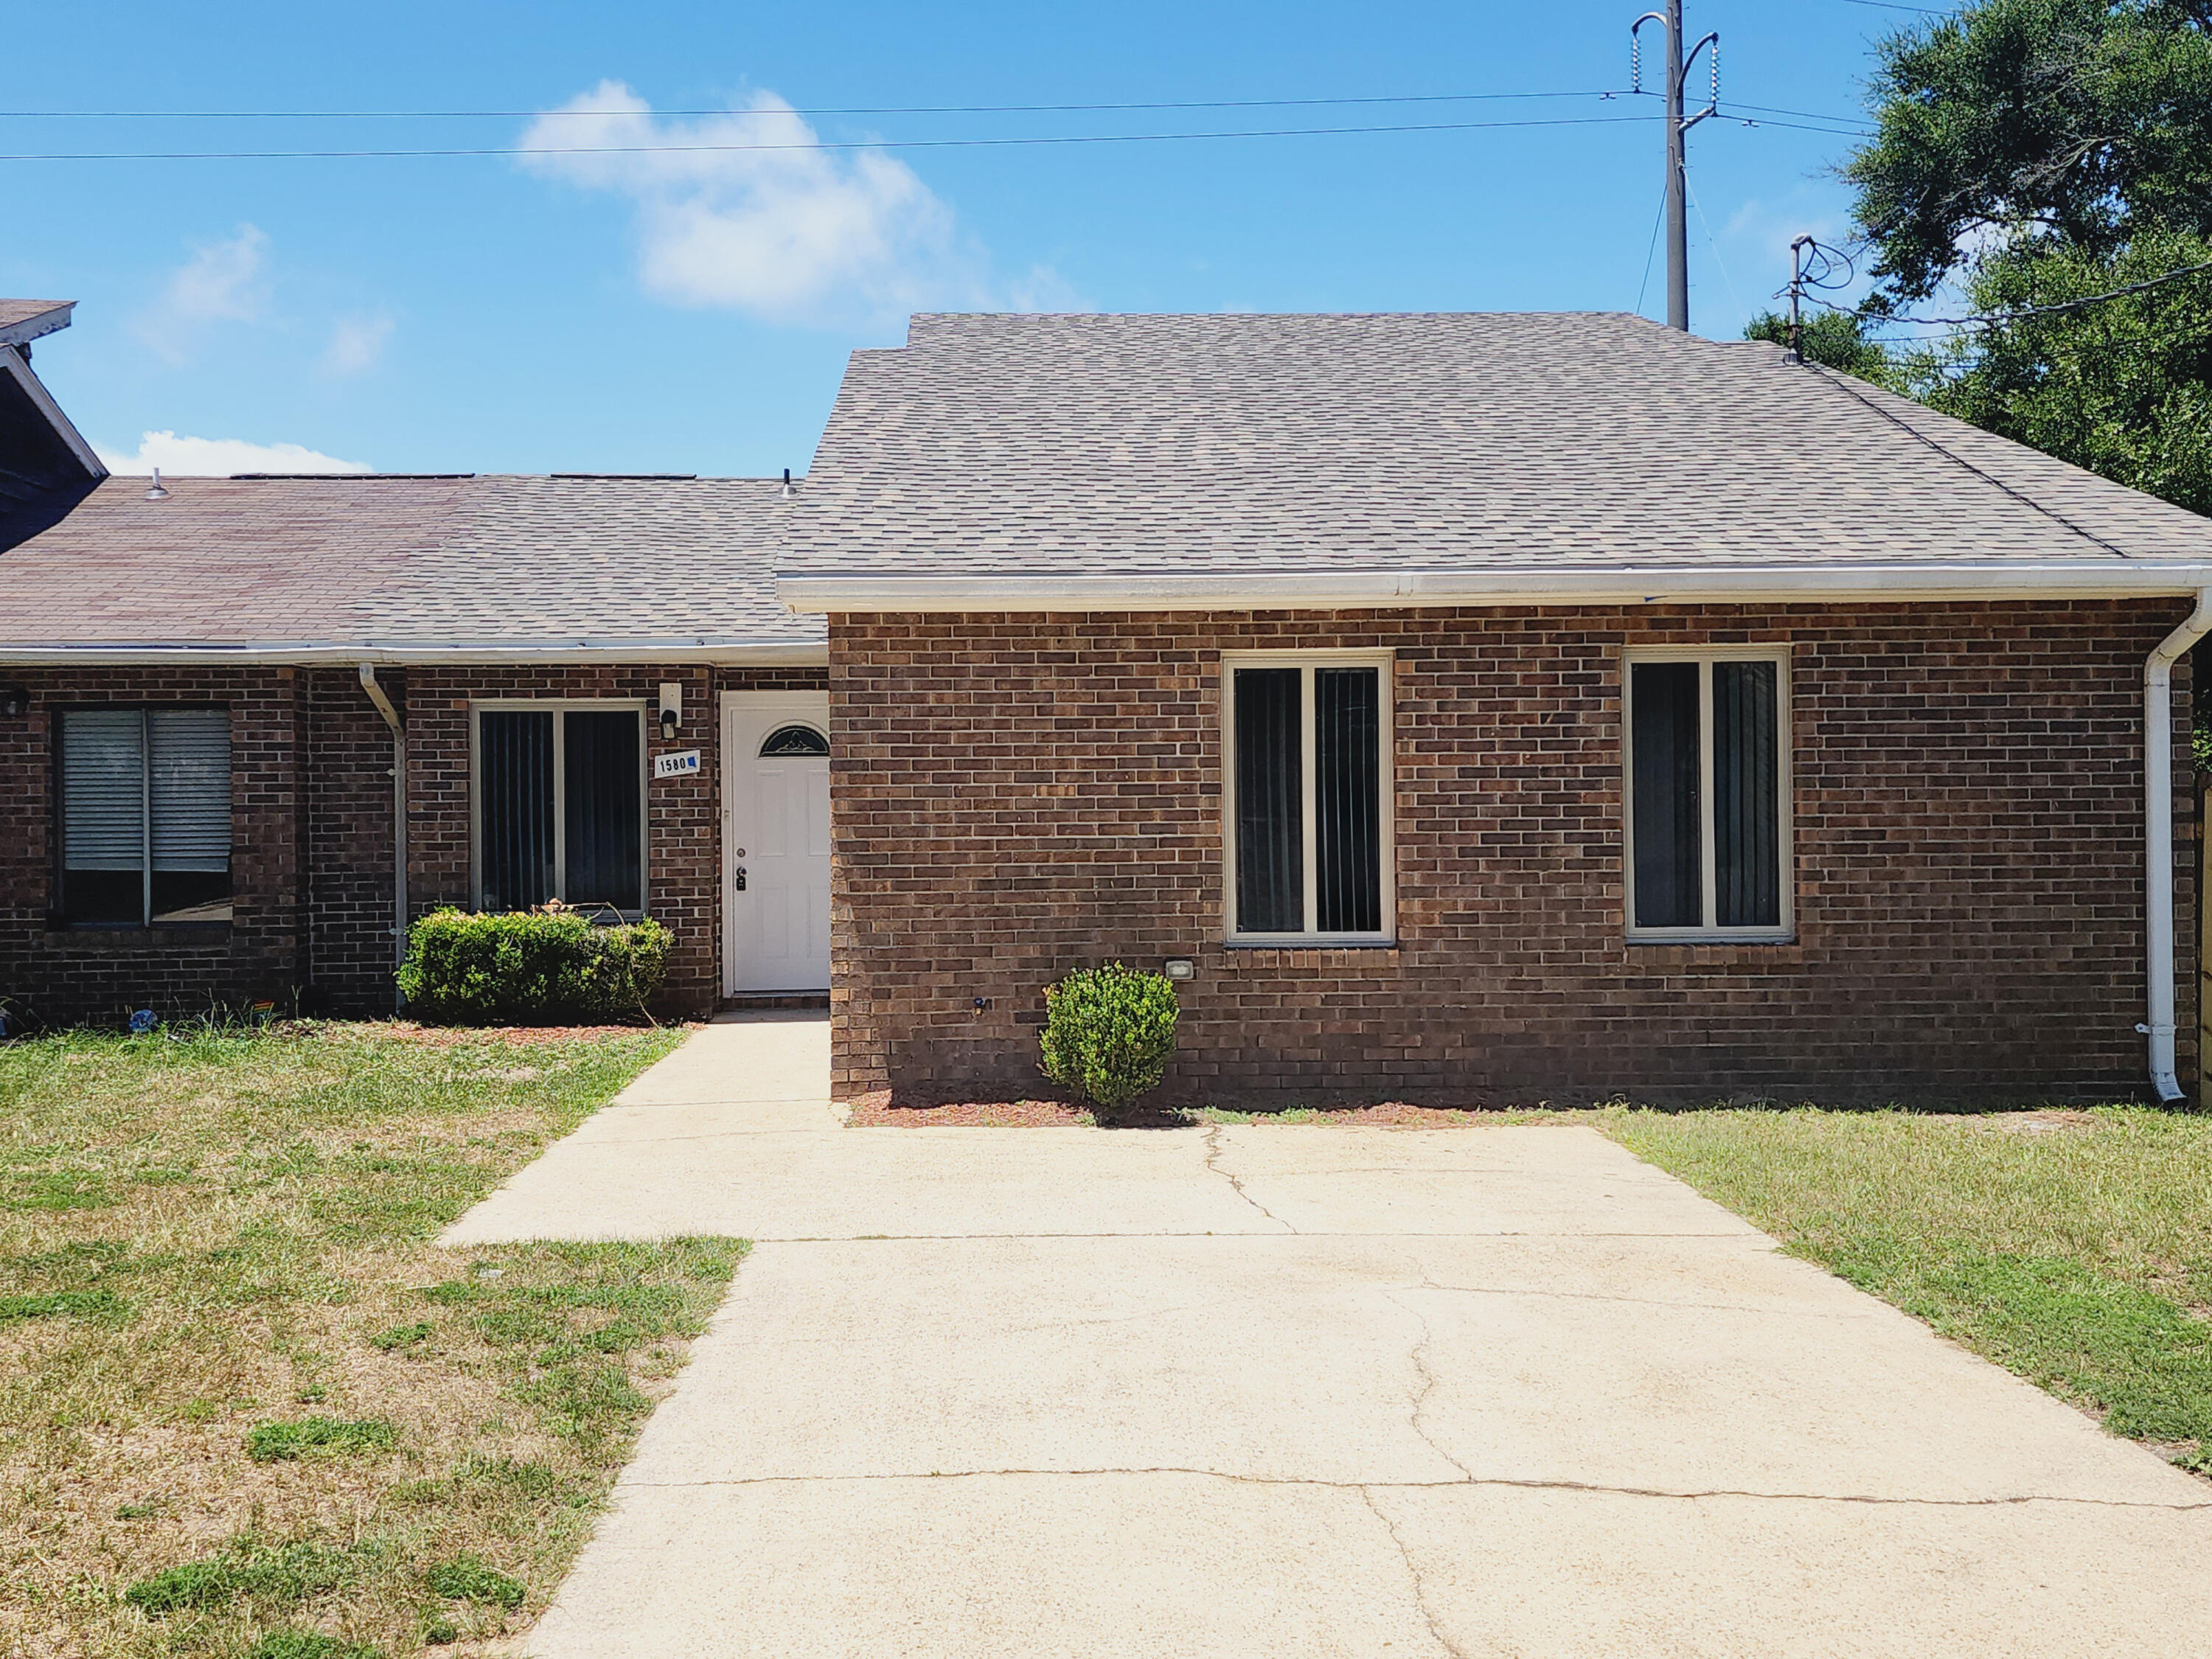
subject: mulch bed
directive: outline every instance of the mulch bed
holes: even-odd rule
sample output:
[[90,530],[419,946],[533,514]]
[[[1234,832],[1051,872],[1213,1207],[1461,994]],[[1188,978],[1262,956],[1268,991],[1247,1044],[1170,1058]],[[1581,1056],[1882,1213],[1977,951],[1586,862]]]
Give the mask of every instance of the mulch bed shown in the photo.
[[[849,1110],[848,1127],[1082,1127],[1093,1121],[1089,1113],[1066,1102],[1039,1099],[989,1102],[927,1103],[898,1101],[887,1091],[877,1091],[857,1099]],[[1474,1109],[1429,1108],[1400,1101],[1321,1109],[1290,1121],[1294,1126],[1311,1123],[1364,1127],[1429,1128],[1478,1127],[1499,1121],[1496,1113]],[[1142,1108],[1110,1121],[1110,1127],[1152,1128],[1193,1127],[1200,1121],[1194,1113],[1171,1107]],[[1256,1121],[1277,1121],[1271,1114],[1257,1113]]]
[[[651,1028],[641,1024],[551,1026],[431,1026],[402,1019],[315,1028],[351,1037],[367,1036],[424,1047],[453,1047],[489,1040],[517,1048],[635,1036]],[[672,1022],[674,1029],[690,1030],[701,1021]]]

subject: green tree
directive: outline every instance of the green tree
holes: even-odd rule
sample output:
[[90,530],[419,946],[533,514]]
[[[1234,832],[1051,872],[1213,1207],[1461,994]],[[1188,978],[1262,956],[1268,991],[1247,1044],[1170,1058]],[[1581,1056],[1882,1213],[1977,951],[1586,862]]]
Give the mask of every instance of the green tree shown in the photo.
[[2048,247],[2100,257],[2117,256],[2147,227],[2212,236],[2212,0],[1978,0],[1951,17],[1906,27],[1880,43],[1870,90],[1877,132],[1841,169],[1856,191],[1858,228],[1875,250],[1874,310],[1879,314],[1929,297],[1952,275],[1996,252],[2010,257]]
[[[1804,360],[1895,390],[1899,384],[1898,367],[1882,343],[1867,337],[1861,318],[1846,312],[1821,311],[1802,316],[1799,344]],[[1789,345],[1790,329],[1788,316],[1770,310],[1753,319],[1745,330],[1744,338]]]

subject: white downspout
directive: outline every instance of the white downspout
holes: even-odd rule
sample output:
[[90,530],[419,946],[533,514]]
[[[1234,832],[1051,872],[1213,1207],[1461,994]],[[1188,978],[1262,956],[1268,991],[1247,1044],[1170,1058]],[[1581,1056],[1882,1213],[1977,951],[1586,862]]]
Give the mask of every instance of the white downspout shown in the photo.
[[[406,957],[408,919],[407,884],[408,859],[405,726],[384,688],[378,683],[375,665],[362,663],[357,665],[360,683],[393,735],[394,908],[395,966]],[[404,1000],[395,992],[396,1006],[404,1006]]]
[[2172,1103],[2185,1097],[2177,1077],[2174,921],[2172,666],[2176,660],[2212,629],[2212,588],[2200,589],[2193,613],[2150,653],[2144,668],[2144,763],[2146,812],[2148,1023],[2138,1029],[2147,1033],[2150,1079],[2160,1103]]

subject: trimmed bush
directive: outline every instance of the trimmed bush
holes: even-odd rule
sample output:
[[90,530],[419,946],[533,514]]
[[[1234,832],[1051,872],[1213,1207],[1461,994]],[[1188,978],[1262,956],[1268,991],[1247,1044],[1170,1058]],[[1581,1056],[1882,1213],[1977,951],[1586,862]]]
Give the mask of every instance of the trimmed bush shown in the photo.
[[1158,1086],[1176,1048],[1178,1004],[1172,983],[1164,976],[1116,963],[1075,971],[1044,990],[1048,1015],[1041,1036],[1042,1066],[1047,1076],[1108,1110],[1121,1107]]
[[397,976],[412,1015],[428,1023],[457,1024],[510,1024],[587,1023],[641,1018],[647,1001],[665,978],[672,935],[652,918],[618,926],[597,926],[581,911],[550,905],[511,915],[437,910],[416,921],[410,930],[408,955]]

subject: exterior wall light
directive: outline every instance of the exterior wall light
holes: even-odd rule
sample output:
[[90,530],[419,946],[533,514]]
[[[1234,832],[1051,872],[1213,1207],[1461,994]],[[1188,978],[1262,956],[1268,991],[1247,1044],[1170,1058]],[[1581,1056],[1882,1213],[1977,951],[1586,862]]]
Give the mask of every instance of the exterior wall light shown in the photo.
[[1166,977],[1172,981],[1181,982],[1195,980],[1195,963],[1190,958],[1174,958],[1164,961],[1164,970]]
[[0,685],[0,718],[14,719],[20,718],[27,713],[28,706],[28,694],[22,687],[12,685]]
[[659,729],[662,741],[673,741],[678,737],[681,720],[683,700],[683,684],[679,682],[661,682],[659,686]]

